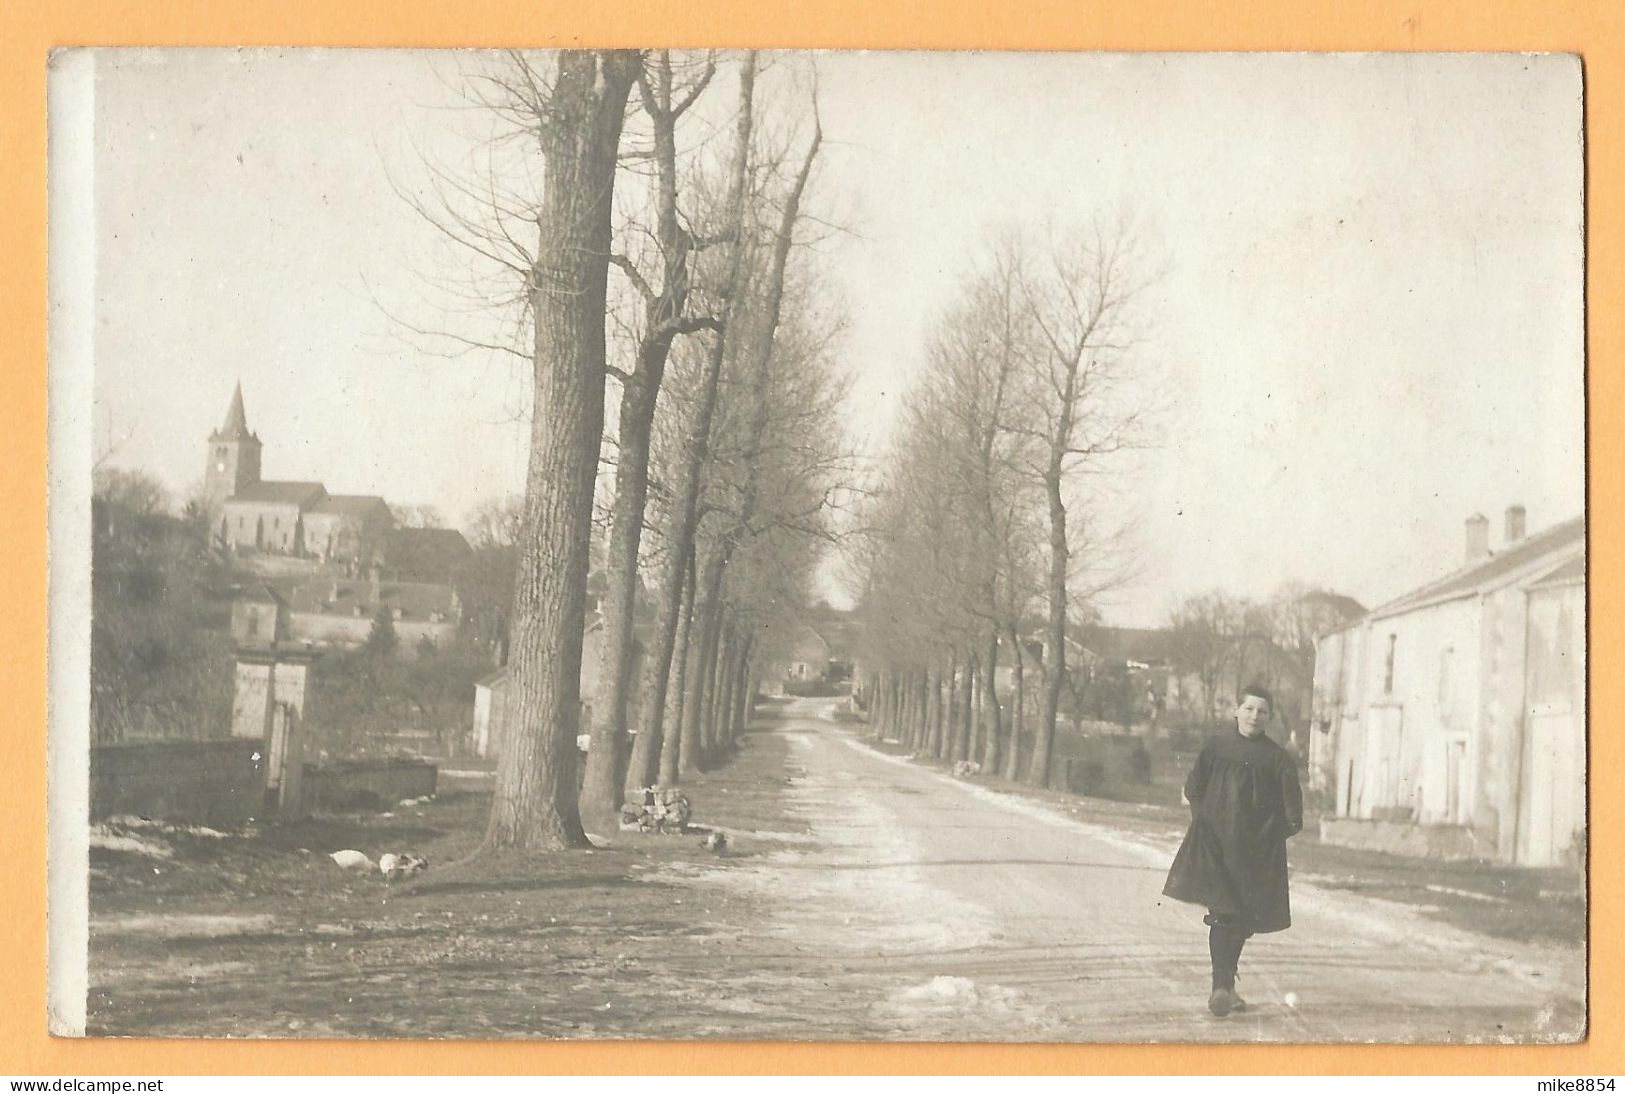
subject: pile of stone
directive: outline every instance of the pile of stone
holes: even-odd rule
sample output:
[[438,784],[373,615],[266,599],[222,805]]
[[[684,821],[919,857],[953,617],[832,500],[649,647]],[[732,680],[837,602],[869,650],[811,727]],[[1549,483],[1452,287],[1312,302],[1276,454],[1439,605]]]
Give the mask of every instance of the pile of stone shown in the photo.
[[639,791],[621,808],[621,828],[626,829],[635,828],[640,831],[680,832],[685,830],[692,812],[690,802],[680,791],[674,788],[658,789],[654,787],[646,787]]
[[969,778],[980,773],[980,764],[974,761],[962,760],[953,764],[952,773],[957,778]]

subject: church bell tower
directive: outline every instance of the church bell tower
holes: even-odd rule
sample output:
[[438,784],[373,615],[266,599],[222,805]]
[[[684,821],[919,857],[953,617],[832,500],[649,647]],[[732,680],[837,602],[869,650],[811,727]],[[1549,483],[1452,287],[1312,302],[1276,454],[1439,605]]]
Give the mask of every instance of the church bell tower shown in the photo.
[[209,435],[204,482],[204,492],[212,514],[218,515],[225,500],[237,494],[243,487],[260,481],[262,445],[258,437],[248,430],[240,381],[236,387],[224,425]]

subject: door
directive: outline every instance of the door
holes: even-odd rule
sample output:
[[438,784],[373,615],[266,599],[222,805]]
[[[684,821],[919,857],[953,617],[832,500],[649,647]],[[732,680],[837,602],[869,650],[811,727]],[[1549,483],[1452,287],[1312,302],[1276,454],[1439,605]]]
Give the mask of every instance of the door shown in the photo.
[[1529,596],[1527,616],[1525,738],[1516,861],[1526,865],[1558,865],[1572,858],[1585,828],[1584,674],[1584,636],[1580,606],[1583,590],[1579,585],[1533,591]]
[[1540,703],[1528,711],[1525,796],[1526,807],[1519,858],[1520,863],[1533,866],[1558,865],[1568,860],[1584,827],[1584,784],[1579,732],[1574,711]]
[[1469,799],[1466,783],[1468,770],[1467,759],[1467,741],[1465,737],[1449,738],[1444,742],[1445,752],[1445,822],[1453,824],[1466,824],[1468,820],[1466,807]]
[[1392,808],[1410,802],[1403,783],[1404,766],[1403,747],[1403,707],[1397,704],[1372,705],[1368,711],[1366,751],[1363,762],[1366,770],[1367,788],[1363,803],[1364,815],[1371,816],[1376,809]]

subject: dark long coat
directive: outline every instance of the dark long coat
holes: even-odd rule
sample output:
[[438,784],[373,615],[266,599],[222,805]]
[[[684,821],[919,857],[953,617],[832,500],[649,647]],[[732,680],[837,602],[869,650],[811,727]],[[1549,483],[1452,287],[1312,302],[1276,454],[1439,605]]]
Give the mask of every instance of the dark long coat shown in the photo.
[[1263,933],[1286,929],[1291,923],[1285,840],[1302,829],[1302,800],[1296,764],[1284,748],[1263,734],[1250,739],[1235,729],[1211,738],[1205,744],[1184,786],[1192,808],[1192,822],[1173,862],[1163,893],[1175,899],[1207,907],[1215,915],[1239,917],[1249,931]]

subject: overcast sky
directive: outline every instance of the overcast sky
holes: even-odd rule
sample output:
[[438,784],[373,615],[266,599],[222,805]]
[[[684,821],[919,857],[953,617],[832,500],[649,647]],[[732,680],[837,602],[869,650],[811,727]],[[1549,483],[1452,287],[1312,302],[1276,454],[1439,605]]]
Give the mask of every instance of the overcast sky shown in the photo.
[[[1168,383],[1163,445],[1122,470],[1116,517],[1132,523],[1139,577],[1103,605],[1111,621],[1154,625],[1180,596],[1212,588],[1263,596],[1285,579],[1319,583],[1374,605],[1460,564],[1464,518],[1484,511],[1498,541],[1502,509],[1522,502],[1534,531],[1583,510],[1582,150],[1579,66],[1569,58],[1520,56],[963,55],[820,54],[818,79],[827,150],[819,179],[823,203],[849,230],[818,247],[852,314],[844,351],[856,375],[852,428],[880,452],[899,398],[976,248],[1002,224],[1065,225],[1124,210],[1136,217],[1160,278],[1140,302],[1142,362]],[[205,434],[219,425],[239,378],[269,478],[322,480],[330,491],[436,505],[455,524],[477,501],[521,488],[527,390],[513,360],[499,355],[440,358],[411,343],[385,313],[426,315],[443,249],[390,185],[421,186],[416,149],[455,162],[483,123],[452,105],[459,60],[412,53],[189,51],[103,54],[96,79],[97,330],[95,388],[98,445],[117,445],[110,462],[152,470],[180,496],[202,477]]]

